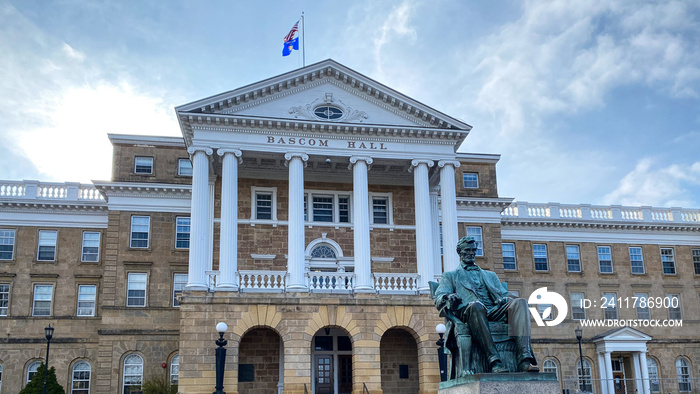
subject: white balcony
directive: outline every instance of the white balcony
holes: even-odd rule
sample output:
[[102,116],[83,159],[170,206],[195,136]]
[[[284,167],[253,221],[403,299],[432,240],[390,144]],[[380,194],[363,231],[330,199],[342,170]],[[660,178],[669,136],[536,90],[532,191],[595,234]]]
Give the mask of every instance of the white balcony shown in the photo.
[[41,182],[28,180],[22,181],[0,181],[0,198],[5,199],[30,200],[49,200],[72,201],[84,201],[103,202],[104,198],[94,185],[68,182],[64,183]]
[[614,222],[624,222],[694,224],[700,224],[700,210],[696,209],[672,208],[656,208],[648,206],[630,207],[614,205],[610,206],[597,206],[585,204],[574,205],[554,203],[539,203],[515,202],[501,212],[501,217],[505,219],[548,219]]

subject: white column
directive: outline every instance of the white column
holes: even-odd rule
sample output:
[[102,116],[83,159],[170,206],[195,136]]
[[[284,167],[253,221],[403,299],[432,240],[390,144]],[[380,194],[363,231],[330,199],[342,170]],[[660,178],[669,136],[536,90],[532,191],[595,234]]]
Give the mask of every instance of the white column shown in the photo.
[[304,191],[304,171],[305,163],[308,159],[308,155],[301,153],[288,153],[284,155],[289,171],[288,235],[288,264],[289,280],[286,287],[290,291],[308,291],[305,278],[305,262],[304,211],[303,207]]
[[209,222],[209,162],[208,158],[213,152],[212,148],[190,146],[187,151],[192,157],[193,167],[191,209],[191,224],[190,239],[189,262],[187,290],[208,290],[208,279],[206,275],[209,244]]
[[373,159],[369,157],[352,156],[349,160],[353,173],[353,222],[354,244],[354,257],[355,275],[354,292],[374,292],[371,271],[370,227],[369,222],[370,215],[369,206],[368,179],[368,166],[372,164]]
[[418,273],[420,277],[418,290],[423,293],[429,291],[428,281],[432,281],[434,277],[433,268],[434,264],[432,260],[434,256],[432,251],[433,247],[431,231],[431,216],[429,188],[429,168],[435,164],[430,160],[421,160],[415,159],[411,162],[414,179],[414,188],[416,239],[417,261]]
[[611,352],[604,352],[604,358],[606,373],[606,383],[607,389],[609,394],[613,394],[615,393],[613,376],[612,369],[611,356]]
[[643,388],[643,393],[650,393],[651,388],[650,385],[647,362],[646,352],[640,352],[639,354],[642,380]]
[[455,175],[455,169],[460,166],[460,161],[440,160],[437,166],[441,168],[440,173],[441,207],[442,211],[443,246],[444,254],[444,271],[451,271],[457,269],[460,265],[459,256],[456,252],[456,247],[458,240],[458,230],[456,200]]
[[217,290],[226,291],[238,291],[238,285],[237,269],[238,217],[238,165],[242,159],[241,158],[242,152],[237,149],[218,149],[217,154],[222,157],[222,179],[221,202],[220,243],[219,272],[220,271],[217,283]]
[[[600,390],[602,394],[607,394],[607,390],[606,377],[607,379],[605,361],[603,354],[603,353],[598,352],[600,353],[597,353],[598,359],[598,363],[600,378]],[[593,385],[595,385],[595,381],[592,381]]]
[[639,356],[639,352],[633,352],[632,355],[633,364],[635,377],[635,385],[636,393],[644,393],[642,379]]
[[209,187],[209,194],[208,217],[208,241],[207,270],[212,272],[213,268],[213,257],[214,235],[214,219],[215,191],[216,175],[210,176],[208,185]]
[[439,188],[433,187],[430,191],[431,221],[431,228],[433,247],[433,258],[434,262],[433,271],[435,275],[441,274],[443,270],[442,260],[440,250],[440,216],[438,200],[438,194]]

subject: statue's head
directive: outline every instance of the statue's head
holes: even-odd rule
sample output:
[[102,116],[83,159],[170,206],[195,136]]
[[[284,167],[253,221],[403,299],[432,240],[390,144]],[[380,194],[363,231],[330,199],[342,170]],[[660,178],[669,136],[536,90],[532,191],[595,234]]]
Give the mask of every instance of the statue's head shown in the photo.
[[474,262],[474,258],[476,254],[477,248],[477,242],[473,237],[466,236],[461,238],[457,244],[456,250],[460,257],[463,263],[469,262],[472,263]]

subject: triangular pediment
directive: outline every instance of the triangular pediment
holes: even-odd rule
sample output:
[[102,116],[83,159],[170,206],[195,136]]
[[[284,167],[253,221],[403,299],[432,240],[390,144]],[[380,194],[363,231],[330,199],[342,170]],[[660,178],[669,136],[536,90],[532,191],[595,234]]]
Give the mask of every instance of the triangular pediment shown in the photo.
[[622,328],[610,330],[603,333],[592,338],[593,342],[604,341],[648,341],[653,338],[639,331],[629,327],[622,327]]

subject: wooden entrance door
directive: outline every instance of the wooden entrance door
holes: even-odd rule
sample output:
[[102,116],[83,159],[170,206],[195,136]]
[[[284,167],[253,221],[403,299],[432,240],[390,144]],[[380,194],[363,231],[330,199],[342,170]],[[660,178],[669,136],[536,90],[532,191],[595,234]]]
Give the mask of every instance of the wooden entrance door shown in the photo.
[[352,355],[338,355],[339,363],[339,394],[348,394],[352,393],[353,386],[352,385]]
[[333,375],[333,355],[317,355],[315,358],[315,373],[316,377],[315,394],[334,394]]
[[623,372],[613,372],[613,376],[614,388],[615,391],[614,394],[626,394],[624,376]]

